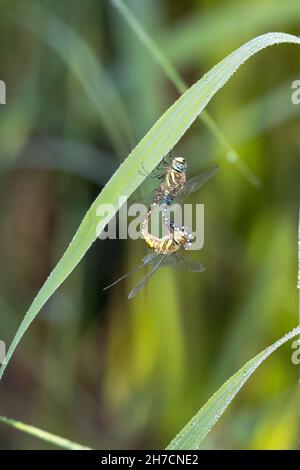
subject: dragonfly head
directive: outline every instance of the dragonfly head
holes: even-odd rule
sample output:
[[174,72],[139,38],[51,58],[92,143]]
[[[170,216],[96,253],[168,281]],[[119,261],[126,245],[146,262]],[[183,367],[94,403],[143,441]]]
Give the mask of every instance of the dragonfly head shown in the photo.
[[187,227],[183,226],[181,228],[178,224],[172,223],[171,226],[173,230],[174,241],[179,245],[185,249],[189,249],[194,239],[194,238],[191,232]]
[[185,173],[187,169],[187,165],[186,160],[182,157],[176,157],[172,159],[172,168],[176,171],[177,171],[181,173]]

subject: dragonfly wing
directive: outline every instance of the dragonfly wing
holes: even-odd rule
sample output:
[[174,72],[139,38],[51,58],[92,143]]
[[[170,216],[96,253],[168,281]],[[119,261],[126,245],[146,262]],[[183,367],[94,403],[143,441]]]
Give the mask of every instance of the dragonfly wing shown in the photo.
[[128,273],[122,276],[112,283],[104,288],[103,290],[106,290],[120,282],[122,280],[128,277],[137,272],[144,267],[154,262],[158,255],[155,253],[151,253],[149,254],[143,258],[142,263]]
[[155,262],[160,255],[154,252],[150,253],[143,258],[143,266],[148,266],[146,265],[151,264]]
[[195,192],[201,187],[215,174],[218,169],[217,165],[201,174],[196,176],[193,178],[189,179],[183,188],[178,195],[176,199],[176,202],[180,203],[181,202],[193,192]]
[[156,254],[154,260],[154,258],[147,264],[153,264],[152,268],[136,286],[131,291],[128,296],[129,299],[133,298],[138,292],[142,290],[153,275],[161,266],[164,260],[165,256],[160,254]]
[[167,261],[169,261],[168,265],[184,271],[195,272],[201,272],[205,270],[206,268],[201,264],[188,259],[184,257],[177,253],[170,256],[168,257],[171,258]]

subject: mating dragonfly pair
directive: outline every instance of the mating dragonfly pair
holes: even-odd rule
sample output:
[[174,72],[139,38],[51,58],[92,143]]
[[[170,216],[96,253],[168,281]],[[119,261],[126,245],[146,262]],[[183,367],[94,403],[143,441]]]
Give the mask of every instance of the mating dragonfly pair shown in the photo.
[[[218,167],[216,166],[201,174],[189,180],[186,179],[187,165],[186,160],[181,157],[174,157],[169,164],[166,160],[163,160],[164,170],[162,174],[158,177],[161,181],[159,186],[154,192],[147,215],[141,225],[141,235],[147,245],[153,252],[144,257],[141,264],[132,271],[124,275],[108,286],[104,290],[108,289],[129,276],[137,272],[148,265],[151,269],[131,291],[128,296],[129,299],[133,298],[139,291],[141,291],[157,270],[162,267],[171,266],[186,271],[201,272],[205,269],[203,265],[197,263],[189,260],[177,252],[181,249],[188,249],[193,241],[193,236],[187,227],[177,225],[169,220],[166,214],[166,206],[170,206],[174,202],[181,203],[191,193],[196,191],[214,175]],[[157,207],[162,211],[166,234],[162,237],[157,237],[150,233],[149,228],[149,224],[152,213]]]

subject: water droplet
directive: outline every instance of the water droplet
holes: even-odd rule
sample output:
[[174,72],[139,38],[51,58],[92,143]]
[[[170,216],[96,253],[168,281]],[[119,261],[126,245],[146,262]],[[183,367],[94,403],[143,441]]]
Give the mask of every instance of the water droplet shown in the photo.
[[235,163],[237,160],[237,154],[234,152],[228,152],[226,156],[228,162],[233,163]]

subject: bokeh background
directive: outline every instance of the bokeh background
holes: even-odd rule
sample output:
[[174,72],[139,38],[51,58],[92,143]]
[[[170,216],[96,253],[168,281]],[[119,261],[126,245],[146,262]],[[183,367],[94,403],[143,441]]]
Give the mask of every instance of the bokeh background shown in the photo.
[[[249,168],[262,181],[259,188],[249,182],[231,161],[219,141],[197,120],[172,152],[188,159],[190,177],[218,162],[221,170],[191,201],[205,203],[205,248],[189,255],[208,266],[204,274],[185,273],[162,269],[141,294],[129,302],[126,295],[138,279],[137,275],[102,293],[103,287],[138,264],[146,251],[142,241],[97,241],[76,269],[46,305],[21,342],[0,385],[0,414],[15,418],[97,449],[163,448],[223,382],[253,356],[297,324],[297,224],[299,197],[299,106],[291,104],[292,82],[300,77],[300,48],[294,45],[281,45],[265,50],[247,62],[209,104],[208,111]],[[0,79],[7,83],[7,104],[0,107],[0,281],[0,338],[10,343],[27,308],[67,246],[90,204],[129,152],[179,94],[109,0],[78,0],[0,1]],[[249,2],[217,0],[124,0],[190,86],[220,60],[248,40],[267,31],[280,31],[300,35],[300,4],[298,0],[258,0]],[[291,344],[282,347],[256,372],[203,443],[202,449],[296,449],[300,440],[298,370],[291,362]],[[0,425],[0,446],[4,449],[44,449],[52,446]]]

